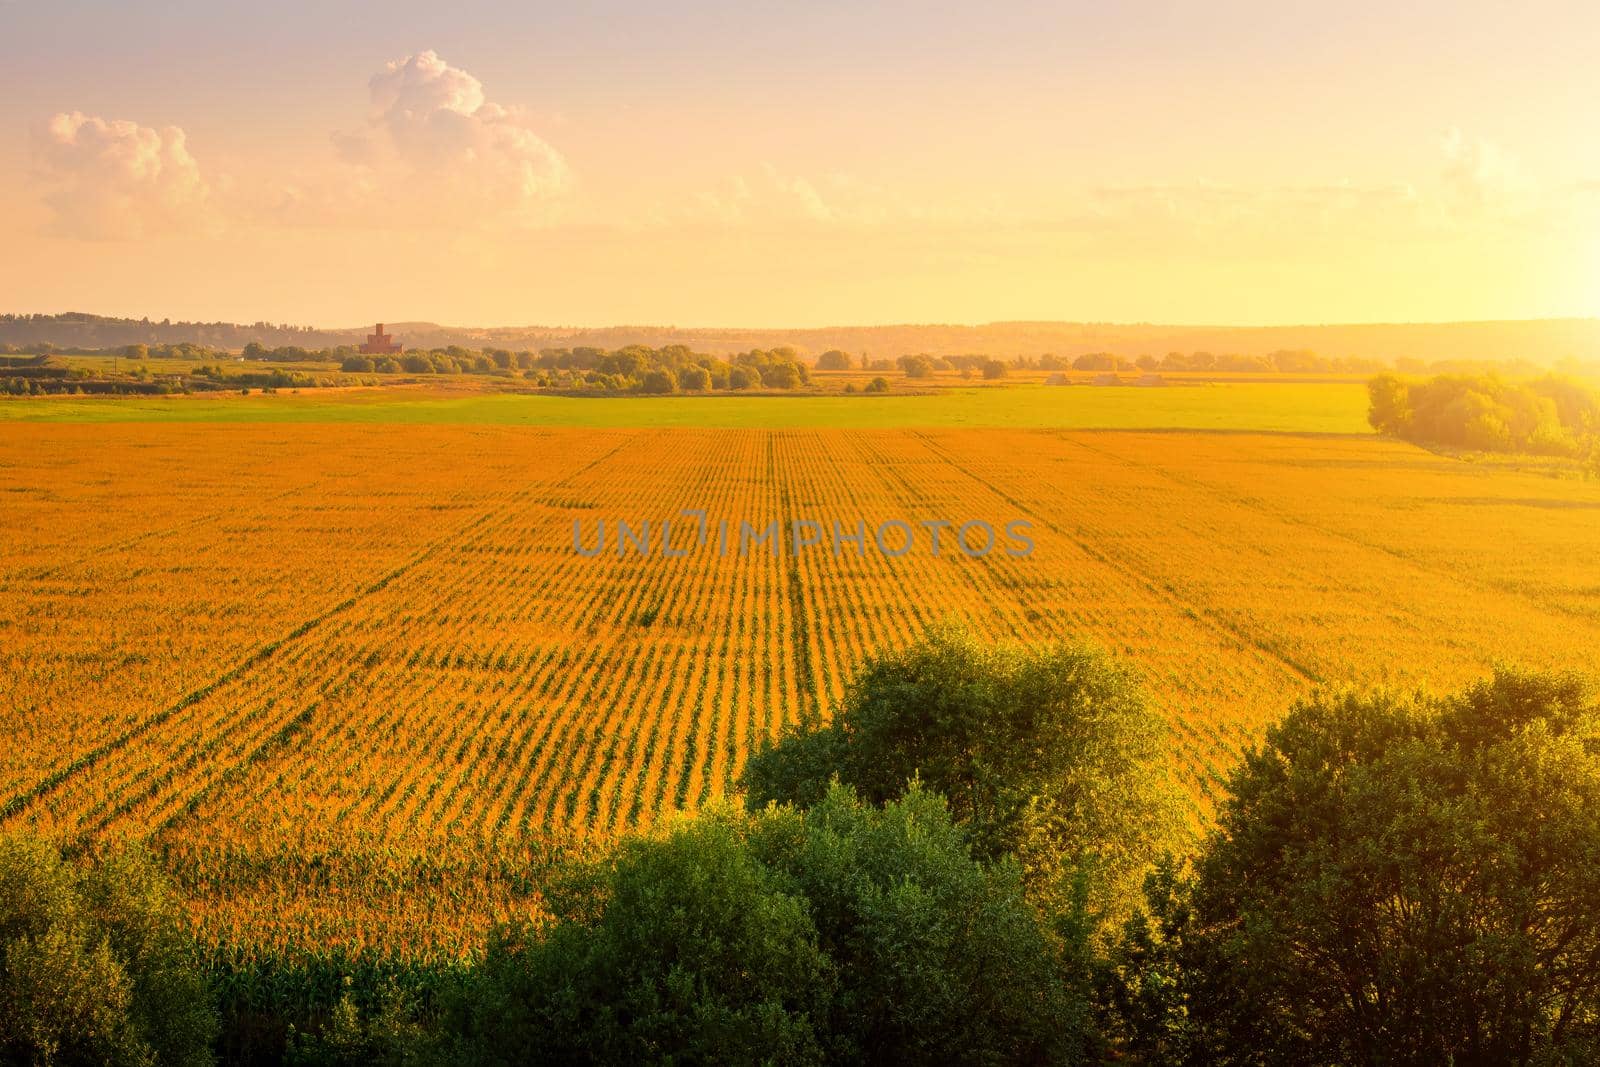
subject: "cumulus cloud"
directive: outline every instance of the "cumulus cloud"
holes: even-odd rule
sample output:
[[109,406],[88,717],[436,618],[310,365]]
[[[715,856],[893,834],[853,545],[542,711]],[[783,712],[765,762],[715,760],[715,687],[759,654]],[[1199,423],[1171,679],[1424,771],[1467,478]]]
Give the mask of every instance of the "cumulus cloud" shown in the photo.
[[158,130],[125,120],[108,120],[76,112],[55,114],[35,136],[41,178],[46,186],[45,200],[53,212],[53,227],[57,232],[89,239],[138,239],[174,232],[211,228],[215,223],[208,186],[188,149],[184,130],[170,126]]
[[382,210],[400,224],[536,223],[546,218],[550,203],[571,189],[572,175],[562,155],[536,134],[523,110],[488,101],[482,83],[467,71],[451,66],[431,50],[390,62],[369,81],[370,109],[365,128],[333,135],[335,144],[348,172],[337,189],[288,189],[287,204],[336,216]]

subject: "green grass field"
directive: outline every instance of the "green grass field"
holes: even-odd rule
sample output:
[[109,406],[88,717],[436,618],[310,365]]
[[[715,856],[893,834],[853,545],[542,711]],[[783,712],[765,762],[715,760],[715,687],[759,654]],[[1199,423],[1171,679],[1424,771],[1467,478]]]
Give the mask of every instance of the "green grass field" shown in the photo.
[[798,428],[993,427],[1028,428],[1227,430],[1321,433],[1367,433],[1365,390],[1359,383],[1217,384],[1160,388],[1021,385],[1007,388],[953,389],[920,395],[780,396],[564,397],[483,392],[449,395],[403,389],[210,396],[132,397],[43,397],[0,400],[0,421],[103,422],[349,422],[387,424],[463,424],[604,427]]

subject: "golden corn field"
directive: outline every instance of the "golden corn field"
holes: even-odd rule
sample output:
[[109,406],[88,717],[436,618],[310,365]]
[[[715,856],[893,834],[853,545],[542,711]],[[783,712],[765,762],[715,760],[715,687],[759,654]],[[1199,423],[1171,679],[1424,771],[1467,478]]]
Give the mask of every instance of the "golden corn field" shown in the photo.
[[[460,953],[493,919],[531,908],[527,870],[552,845],[632,828],[729,791],[751,747],[809,709],[827,714],[864,655],[952,615],[995,637],[1088,639],[1137,662],[1172,729],[1173,755],[1203,817],[1221,774],[1297,694],[1320,682],[1454,685],[1483,673],[1497,655],[1540,666],[1592,666],[1600,637],[1600,486],[1484,468],[1378,438],[1067,431],[567,430],[457,426],[60,425],[0,425],[0,821],[80,844],[123,835],[149,836],[192,897],[197,924],[221,944]],[[714,543],[682,555],[573,551],[574,519],[592,547],[597,523],[671,521],[689,535],[681,508],[703,509],[710,523],[947,521],[1031,522],[1033,555],[930,553],[924,540],[900,558],[853,547],[718,554]]]

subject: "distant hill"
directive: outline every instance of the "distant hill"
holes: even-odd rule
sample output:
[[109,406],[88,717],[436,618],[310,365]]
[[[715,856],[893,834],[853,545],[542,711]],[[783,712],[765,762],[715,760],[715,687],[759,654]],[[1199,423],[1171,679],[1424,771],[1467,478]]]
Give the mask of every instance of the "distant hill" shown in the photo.
[[[1102,351],[1129,357],[1200,351],[1257,356],[1285,349],[1306,349],[1325,356],[1382,359],[1525,361],[1548,364],[1570,357],[1585,363],[1600,361],[1600,318],[1481,322],[1240,327],[1054,322],[1001,322],[978,325],[906,325],[771,329],[657,326],[571,327],[456,327],[424,322],[389,323],[386,329],[408,348],[495,347],[515,350],[583,346],[612,349],[635,343],[657,347],[677,343],[714,354],[790,345],[809,357],[834,348],[885,359],[920,352],[935,355],[983,354],[1004,358],[1052,353],[1067,357]],[[359,343],[372,327],[318,328],[260,322],[251,324],[156,321],[70,313],[58,315],[0,315],[0,345],[52,344],[64,348],[102,348],[137,343],[155,344],[191,342],[236,350],[253,341],[272,347],[288,345],[317,348]]]

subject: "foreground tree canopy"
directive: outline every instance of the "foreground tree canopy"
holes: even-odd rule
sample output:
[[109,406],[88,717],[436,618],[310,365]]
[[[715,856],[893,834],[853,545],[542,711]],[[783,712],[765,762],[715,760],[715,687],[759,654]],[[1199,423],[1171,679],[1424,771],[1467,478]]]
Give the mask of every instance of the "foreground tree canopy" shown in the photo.
[[[1232,774],[1214,831],[1177,859],[1158,852],[1173,823],[1155,723],[1133,678],[1103,654],[1079,646],[987,646],[948,626],[868,663],[832,723],[798,728],[751,763],[749,804],[713,807],[541,875],[542,921],[502,926],[474,961],[420,966],[400,989],[392,972],[313,991],[272,970],[223,978],[285,992],[273,1020],[259,999],[224,1021],[224,1037],[276,1025],[282,1037],[255,1061],[307,1064],[736,1063],[821,1064],[1587,1064],[1600,1062],[1600,704],[1582,679],[1505,670],[1457,694],[1321,692],[1299,702]],[[41,842],[0,837],[0,1063],[196,1064],[207,1060],[215,1023],[202,975],[152,864],[138,852],[70,864]]]
[[65,863],[55,849],[34,839],[0,835],[0,1063],[143,1065],[208,1063],[217,1021],[201,977],[178,925],[177,912],[153,863],[139,851],[123,853],[80,869]]
[[1092,1053],[1082,941],[1064,941],[1024,899],[1019,870],[1010,862],[984,866],[971,858],[941,799],[918,788],[879,809],[837,784],[808,812],[776,807],[754,815],[718,809],[658,837],[632,840],[554,898],[560,922],[542,931],[510,930],[492,944],[477,989],[458,1010],[453,1056],[481,1063],[1024,1063],[1081,1061]]
[[1179,824],[1162,729],[1134,675],[1104,654],[1085,646],[988,646],[956,626],[934,628],[913,647],[873,658],[853,681],[837,714],[828,724],[804,723],[750,759],[745,774],[748,802],[755,809],[773,802],[806,806],[818,800],[835,776],[878,804],[902,795],[914,779],[947,798],[953,819],[966,828],[974,854],[985,861],[1015,855],[1034,895],[1063,892],[1063,880],[1087,875],[1097,910],[1115,912],[1137,889],[1139,878],[1162,849],[1175,846]]
[[1211,1063],[1600,1063],[1600,713],[1589,690],[1577,679],[1503,671],[1455,696],[1322,694],[1299,704],[1234,775],[1218,828],[1200,855],[1188,885],[1166,873],[1152,881],[1153,919],[1133,923],[1123,959],[1135,1042],[1152,1061]]

